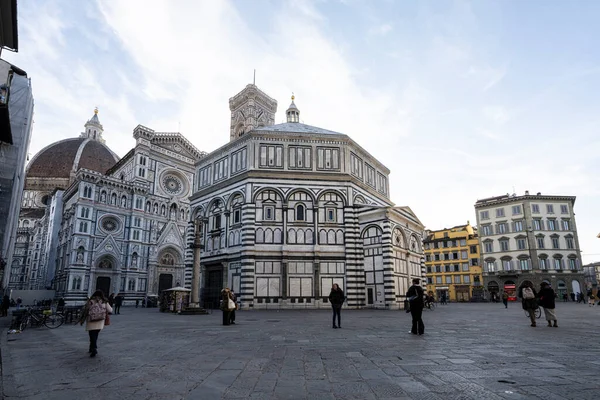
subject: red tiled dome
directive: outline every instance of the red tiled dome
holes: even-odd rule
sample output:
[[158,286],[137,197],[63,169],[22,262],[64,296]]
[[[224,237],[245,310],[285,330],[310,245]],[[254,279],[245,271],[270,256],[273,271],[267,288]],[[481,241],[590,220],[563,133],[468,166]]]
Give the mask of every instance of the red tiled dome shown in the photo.
[[119,159],[107,146],[95,140],[91,140],[86,138],[73,138],[57,142],[41,150],[32,160],[27,169],[27,178],[70,178],[71,171],[84,168],[99,172],[104,173],[116,163]]

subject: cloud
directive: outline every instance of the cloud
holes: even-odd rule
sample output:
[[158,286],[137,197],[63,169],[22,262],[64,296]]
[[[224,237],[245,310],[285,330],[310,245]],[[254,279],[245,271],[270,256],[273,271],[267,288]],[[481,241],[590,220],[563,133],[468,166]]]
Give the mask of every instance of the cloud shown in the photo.
[[510,117],[508,112],[504,107],[500,106],[483,106],[482,112],[485,118],[499,125],[503,124],[510,120]]
[[372,36],[385,36],[390,33],[393,29],[392,25],[388,24],[389,23],[385,23],[383,24],[371,27],[368,31],[368,34]]

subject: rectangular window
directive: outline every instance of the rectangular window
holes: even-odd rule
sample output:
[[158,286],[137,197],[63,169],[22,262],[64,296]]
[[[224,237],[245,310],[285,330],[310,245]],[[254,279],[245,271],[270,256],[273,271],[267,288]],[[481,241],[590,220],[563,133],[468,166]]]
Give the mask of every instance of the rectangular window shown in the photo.
[[260,155],[259,166],[269,168],[283,168],[283,146],[279,145],[261,145],[259,150]]
[[489,261],[487,262],[486,263],[486,270],[489,272],[495,272],[496,270],[496,266],[495,262]]
[[427,277],[427,282],[428,284],[432,284],[433,283],[433,279],[431,277]]
[[446,284],[451,284],[452,282],[452,277],[450,276],[446,276],[445,279]]
[[432,269],[429,265],[427,268],[427,273],[431,273],[432,271]]
[[555,269],[559,270],[562,269],[562,260],[560,259],[554,259],[554,263]]
[[440,256],[439,254],[435,254],[434,257],[435,261],[439,261],[440,260]]
[[375,187],[375,169],[369,165],[370,164],[365,163],[365,182],[369,185],[373,187]]
[[553,205],[551,204],[547,204],[546,207],[547,213],[552,214],[554,213]]
[[539,219],[534,219],[533,222],[533,229],[536,230],[540,230],[542,229],[541,220]]
[[464,275],[463,278],[463,283],[467,284],[470,283],[470,276],[468,275]]
[[134,226],[139,228],[140,227],[141,227],[142,222],[141,218],[137,217],[135,217],[134,220]]
[[144,178],[145,176],[145,168],[141,167],[139,167],[138,170],[138,176]]
[[471,266],[478,266],[479,264],[479,259],[477,258],[471,258]]
[[538,249],[544,249],[545,247],[544,242],[544,238],[542,237],[538,237],[537,239],[537,243]]
[[136,198],[135,205],[136,209],[143,209],[143,199],[141,198]]
[[264,211],[263,215],[265,220],[274,220],[274,206],[265,206],[263,211]]
[[436,284],[442,284],[442,277],[440,276],[436,276]]
[[463,250],[462,252],[461,250],[461,259],[468,259],[468,252]]
[[501,240],[500,243],[501,251],[508,251],[509,249],[509,244],[508,240]]
[[553,249],[558,249],[560,248],[559,243],[559,239],[557,238],[552,238],[552,243]]
[[560,206],[561,210],[561,214],[567,214],[569,213],[568,208],[568,206],[566,205],[562,205]]
[[143,292],[145,292],[147,287],[147,279],[145,278],[139,278],[138,281],[138,291]]
[[556,226],[555,221],[556,220],[550,219],[548,221],[548,230],[553,231],[557,230],[556,229]]
[[515,205],[517,206],[512,206],[512,213],[513,215],[517,215],[522,214],[521,206],[519,205]]
[[321,170],[339,170],[339,148],[335,148],[317,147],[317,155],[318,163],[317,168]]
[[524,230],[523,227],[523,221],[515,221],[514,224],[514,231],[517,232],[522,232]]
[[505,223],[498,223],[497,226],[497,234],[503,234],[507,233],[507,224]]
[[500,208],[496,209],[496,217],[504,217],[505,215],[504,208]]
[[327,222],[332,223],[336,222],[336,217],[335,219],[336,213],[334,208],[327,208],[326,211],[326,216]]
[[311,147],[297,146],[290,146],[288,149],[288,156],[289,154],[288,163],[288,167],[291,169],[312,169],[312,162],[311,164],[312,157],[311,153],[313,149]]
[[574,249],[574,242],[573,238],[568,237],[567,239],[566,237],[566,242],[568,250],[569,249]]
[[568,260],[569,264],[569,268],[572,270],[576,270],[577,268],[577,260],[575,259],[570,259]]
[[213,168],[214,172],[213,181],[216,182],[227,178],[228,176],[228,163],[229,159],[226,157],[221,159],[214,162]]
[[351,174],[362,180],[363,176],[363,160],[355,154],[351,152]]
[[510,260],[506,260],[502,261],[502,264],[504,271],[511,271],[512,269],[512,261]]
[[241,209],[239,208],[235,208],[233,214],[233,220],[234,224],[237,224],[241,222]]
[[463,263],[462,266],[462,271],[469,271],[469,264],[467,263]]
[[489,211],[481,211],[480,214],[480,219],[485,220],[489,219]]
[[526,240],[524,239],[517,239],[517,246],[519,250],[523,250],[526,249]]
[[565,219],[562,220],[562,225],[563,231],[569,231],[570,229],[570,221]]
[[459,275],[455,275],[454,278],[454,283],[459,284],[461,283],[461,276]]
[[548,263],[547,259],[543,258],[540,258],[539,261],[539,266],[541,270],[546,270],[548,267]]
[[383,174],[379,173],[377,173],[377,189],[380,193],[385,194],[387,194],[387,179]]
[[198,174],[199,175],[198,182],[198,187],[201,188],[210,185],[211,181],[210,182],[211,176],[211,170],[212,170],[211,166],[208,166],[201,169],[200,170]]
[[484,245],[484,249],[486,253],[494,252],[493,251],[493,242],[485,242]]
[[455,264],[453,267],[453,272],[459,272],[460,270],[460,266],[459,264]]
[[486,225],[482,226],[482,234],[485,235],[490,235],[492,234],[492,230],[491,225]]
[[524,271],[529,270],[530,270],[529,261],[528,259],[521,259],[523,260],[519,260],[520,268],[520,269]]
[[441,266],[440,265],[436,265],[438,266],[435,266],[435,272],[439,273],[442,272]]
[[537,204],[532,204],[532,213],[540,213],[539,205]]
[[476,254],[477,252],[477,246],[473,245],[471,246],[470,247],[470,254]]
[[123,278],[121,278],[120,289],[121,291],[125,291],[126,280],[123,276]]
[[138,230],[133,230],[133,240],[140,240],[140,231]]
[[247,149],[243,148],[231,154],[231,158],[230,169],[232,175],[247,169]]

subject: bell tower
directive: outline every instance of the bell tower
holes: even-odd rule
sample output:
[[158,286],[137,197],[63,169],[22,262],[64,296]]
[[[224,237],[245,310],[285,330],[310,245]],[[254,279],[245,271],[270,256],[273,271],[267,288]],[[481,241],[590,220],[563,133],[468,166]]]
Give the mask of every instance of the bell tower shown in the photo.
[[95,108],[93,117],[88,120],[84,126],[85,128],[85,132],[81,133],[80,137],[88,138],[94,140],[98,141],[105,144],[105,140],[102,137],[103,131],[103,127],[99,120],[98,115],[98,108]]
[[248,84],[242,91],[230,99],[229,103],[231,114],[230,141],[233,141],[254,129],[260,127],[274,125],[277,108],[277,101],[273,99],[263,92],[254,84]]

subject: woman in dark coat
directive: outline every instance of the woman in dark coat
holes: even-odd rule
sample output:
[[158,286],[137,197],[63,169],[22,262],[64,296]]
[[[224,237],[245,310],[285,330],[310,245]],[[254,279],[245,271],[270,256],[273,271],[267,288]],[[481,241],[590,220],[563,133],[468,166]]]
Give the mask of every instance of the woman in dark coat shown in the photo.
[[221,292],[221,309],[223,313],[223,318],[222,325],[230,325],[231,321],[231,313],[235,308],[230,308],[230,299],[233,303],[233,297],[231,293],[229,288],[224,288]]
[[557,319],[555,311],[555,292],[546,281],[541,283],[541,288],[537,296],[539,300],[539,305],[543,307],[546,319],[549,327],[558,327],[557,323]]
[[[345,299],[343,290],[339,286],[338,284],[334,283],[332,287],[331,291],[329,295],[329,300],[332,306],[333,314],[333,329],[341,328],[341,308],[343,303]],[[337,321],[338,323],[336,327],[336,314],[337,316]]]

